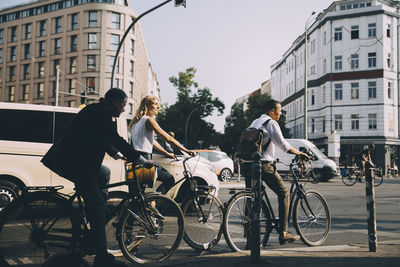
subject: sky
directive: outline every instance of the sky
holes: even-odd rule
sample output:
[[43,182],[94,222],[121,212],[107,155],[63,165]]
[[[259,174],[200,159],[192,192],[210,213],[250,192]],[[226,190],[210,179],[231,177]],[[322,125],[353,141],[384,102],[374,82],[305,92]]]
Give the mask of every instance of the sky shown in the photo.
[[[223,132],[226,117],[230,112],[231,107],[237,99],[259,88],[263,82],[270,78],[270,67],[282,58],[282,56],[299,35],[303,34],[306,21],[314,10],[317,14],[330,6],[333,0],[287,0],[283,1],[269,0],[187,0],[187,7],[175,7],[173,1],[143,17],[140,21],[147,51],[153,70],[157,74],[161,96],[161,102],[171,105],[176,101],[176,90],[169,81],[169,77],[174,76],[190,67],[195,67],[197,71],[195,78],[201,88],[208,87],[213,96],[219,98],[225,105],[224,115],[219,116],[215,113],[206,120],[214,124],[216,131]],[[129,0],[133,9],[139,14],[163,2],[163,0]],[[0,8],[9,6],[8,1],[0,0]],[[13,5],[27,1],[25,0],[14,0]]]

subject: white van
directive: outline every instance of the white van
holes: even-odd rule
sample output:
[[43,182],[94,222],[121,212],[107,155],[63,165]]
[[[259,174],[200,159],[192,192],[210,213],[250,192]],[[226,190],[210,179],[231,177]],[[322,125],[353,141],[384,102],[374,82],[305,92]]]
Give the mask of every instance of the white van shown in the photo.
[[[312,143],[310,141],[303,139],[286,139],[287,142],[293,147],[298,150],[302,147],[306,148],[315,156],[311,163],[314,171],[317,177],[321,181],[326,181],[336,177],[340,177],[340,172],[339,168],[335,162],[329,158]],[[285,165],[291,162],[295,155],[284,152],[281,149],[277,148],[275,150],[275,157],[282,161],[280,164],[279,161],[276,165],[278,172],[285,176],[289,171],[289,166]]]
[[[44,166],[40,161],[55,140],[59,138],[67,124],[80,109],[75,108],[9,103],[0,103],[0,210],[18,195],[17,189],[27,186],[33,186],[64,185],[63,193],[73,193],[73,183],[59,176]],[[193,165],[191,169],[199,184],[215,186],[218,193],[219,181],[214,168],[193,158],[188,161],[189,166]],[[123,160],[115,160],[106,154],[103,164],[111,169],[111,183],[125,181],[125,166]],[[172,161],[157,155],[154,160],[173,174],[176,181],[183,177],[183,170],[182,161]],[[123,138],[128,139],[127,122],[122,115],[117,121],[118,132]],[[169,190],[168,195],[173,198],[185,195],[186,186],[181,183]],[[112,188],[112,190],[126,190],[126,187]]]

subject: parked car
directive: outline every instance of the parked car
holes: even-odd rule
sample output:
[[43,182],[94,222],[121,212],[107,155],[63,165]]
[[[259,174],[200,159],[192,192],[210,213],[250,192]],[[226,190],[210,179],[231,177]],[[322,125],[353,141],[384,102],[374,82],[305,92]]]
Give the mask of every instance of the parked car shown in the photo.
[[234,165],[233,161],[225,152],[214,150],[196,150],[201,157],[208,160],[215,166],[217,175],[218,175],[221,181],[229,181],[232,177],[234,169]]
[[[0,209],[19,196],[20,191],[17,189],[27,186],[64,185],[63,193],[73,193],[74,184],[59,176],[44,166],[40,161],[55,140],[57,140],[67,124],[80,109],[75,108],[9,103],[0,103],[0,123],[1,127],[0,134]],[[195,157],[188,162],[199,184],[212,185],[219,189],[219,182],[217,176],[210,166],[204,163],[197,162]],[[106,154],[103,162],[111,171],[111,183],[125,181],[125,163],[121,160],[115,160]],[[159,155],[155,155],[154,160],[173,174],[176,181],[183,177],[182,162],[171,162]],[[122,116],[116,122],[119,134],[128,141],[127,120]],[[176,198],[185,195],[186,186],[180,183],[167,193],[171,197]],[[127,186],[122,186],[111,189],[116,190],[127,191]]]

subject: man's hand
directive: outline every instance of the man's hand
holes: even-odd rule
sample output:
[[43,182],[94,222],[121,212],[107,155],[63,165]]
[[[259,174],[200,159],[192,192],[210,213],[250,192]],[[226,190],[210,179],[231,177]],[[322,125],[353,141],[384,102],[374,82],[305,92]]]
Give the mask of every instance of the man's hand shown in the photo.
[[166,154],[165,152],[165,155],[166,157],[176,159],[176,157],[174,153],[167,152]]
[[189,150],[188,154],[193,157],[197,155],[197,152],[195,151]]
[[113,158],[113,159],[117,160],[122,159],[123,160],[127,160],[127,158],[119,153],[116,154],[112,156]]
[[308,156],[306,153],[300,152],[299,156],[301,157],[299,158],[302,158],[308,161],[309,160],[310,160],[309,154]]

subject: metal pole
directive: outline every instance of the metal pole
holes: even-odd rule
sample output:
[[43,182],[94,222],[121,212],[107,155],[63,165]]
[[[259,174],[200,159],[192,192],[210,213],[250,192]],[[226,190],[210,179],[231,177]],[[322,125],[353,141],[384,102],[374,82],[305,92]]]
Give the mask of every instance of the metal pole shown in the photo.
[[367,207],[368,219],[367,217],[368,225],[368,235],[369,251],[372,252],[376,252],[377,250],[377,240],[376,219],[375,198],[373,178],[372,176],[372,172],[371,167],[374,165],[369,161],[367,161],[365,165],[366,192]]
[[138,16],[130,25],[125,32],[120,42],[117,50],[115,56],[113,64],[111,78],[110,89],[113,88],[113,84],[115,68],[119,53],[121,49],[123,43],[127,36],[129,32],[133,27],[137,21],[139,21],[142,17],[151,12],[168,3],[173,0],[168,0],[146,11]]
[[260,162],[261,157],[261,153],[255,152],[253,156],[254,163],[252,165],[252,178],[255,182],[252,188],[251,211],[250,215],[251,221],[250,243],[251,253],[251,262],[260,262],[260,229],[261,197],[261,160]]
[[58,100],[59,90],[59,80],[60,70],[58,66],[55,68],[57,69],[56,76],[57,74],[56,81],[56,90],[55,95],[56,93],[55,100],[55,106],[58,106],[58,102],[59,98]]
[[188,146],[187,141],[187,128],[189,119],[194,111],[198,109],[198,107],[195,107],[190,113],[187,118],[185,125],[185,147]]
[[307,125],[308,127],[308,122],[307,101],[308,97],[307,86],[307,25],[306,23],[305,30],[305,41],[304,60],[304,139],[308,140],[308,132]]

